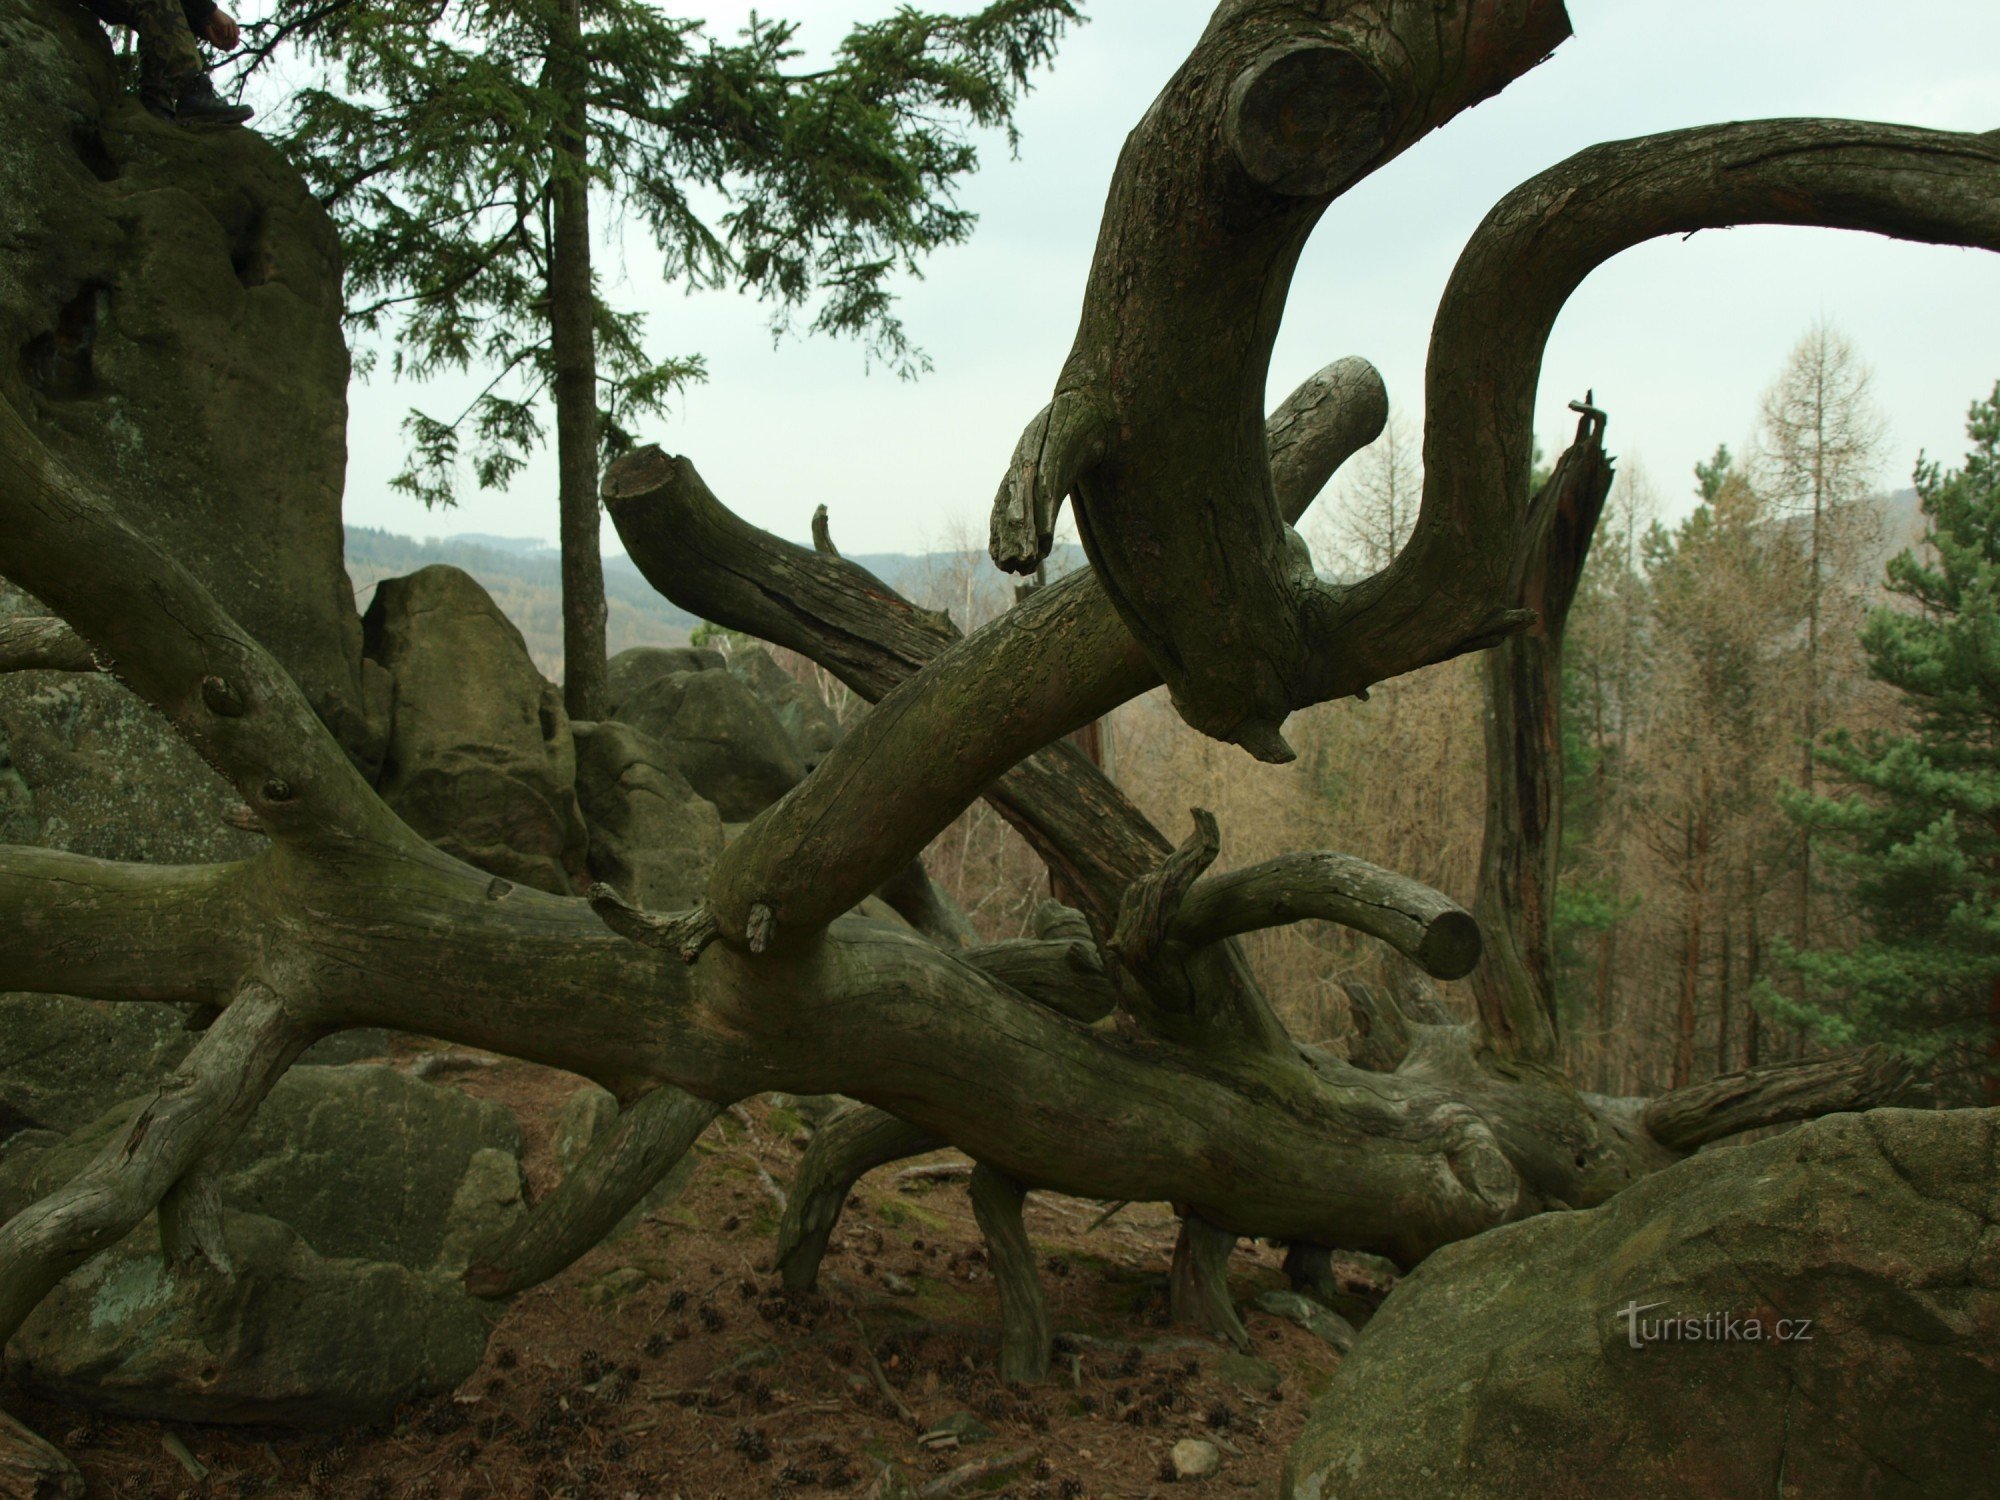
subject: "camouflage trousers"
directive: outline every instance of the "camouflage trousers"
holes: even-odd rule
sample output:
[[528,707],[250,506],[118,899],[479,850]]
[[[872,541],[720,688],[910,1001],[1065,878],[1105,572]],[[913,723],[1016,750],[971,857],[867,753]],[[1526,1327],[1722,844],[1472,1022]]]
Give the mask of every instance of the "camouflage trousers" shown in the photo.
[[186,80],[204,71],[205,64],[180,0],[82,0],[88,10],[109,24],[125,27],[137,34],[140,63],[140,97],[149,102],[172,108]]

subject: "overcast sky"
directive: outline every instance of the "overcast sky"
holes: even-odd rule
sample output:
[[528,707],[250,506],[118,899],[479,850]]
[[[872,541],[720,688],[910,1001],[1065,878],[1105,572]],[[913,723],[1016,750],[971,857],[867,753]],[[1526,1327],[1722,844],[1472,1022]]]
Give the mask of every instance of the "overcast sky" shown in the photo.
[[[694,460],[720,498],[760,526],[803,540],[814,505],[826,502],[843,551],[915,551],[983,535],[992,492],[1021,427],[1046,400],[1071,338],[1103,196],[1121,140],[1194,41],[1213,6],[1200,0],[1086,0],[1089,17],[1020,111],[1020,159],[995,140],[961,198],[981,219],[970,243],[938,254],[903,296],[903,318],[936,367],[915,384],[866,367],[859,345],[822,339],[771,342],[765,308],[722,293],[690,298],[663,285],[638,233],[601,255],[614,299],[646,310],[655,354],[702,353],[711,376],[647,435]],[[1319,226],[1295,279],[1269,382],[1272,402],[1329,359],[1360,353],[1382,369],[1395,410],[1420,423],[1423,360],[1436,299],[1468,234],[1495,200],[1523,179],[1596,141],[1730,119],[1793,115],[1849,116],[1972,131],[2000,128],[2000,5],[1991,0],[1921,0],[1896,10],[1847,0],[1570,0],[1576,35],[1547,63],[1416,147],[1336,204]],[[1672,512],[1683,507],[1691,466],[1722,441],[1739,448],[1754,427],[1758,399],[1805,328],[1822,316],[1847,335],[1871,368],[1889,439],[1881,483],[1900,488],[1919,449],[1957,460],[1966,405],[2000,379],[2000,254],[1909,245],[1826,230],[1747,228],[1652,243],[1609,262],[1574,295],[1548,347],[1537,428],[1553,449],[1568,439],[1567,400],[1591,386],[1610,413],[1610,449],[1645,466]],[[433,512],[387,488],[399,464],[398,422],[411,403],[456,412],[465,390],[414,391],[382,376],[352,389],[347,519],[419,536],[471,531],[554,538],[554,463],[543,457],[501,495],[466,491],[457,510]],[[890,13],[888,0],[775,0],[759,9],[804,21],[803,42],[832,45],[850,20]],[[704,8],[716,30],[735,28],[753,7],[715,3]]]

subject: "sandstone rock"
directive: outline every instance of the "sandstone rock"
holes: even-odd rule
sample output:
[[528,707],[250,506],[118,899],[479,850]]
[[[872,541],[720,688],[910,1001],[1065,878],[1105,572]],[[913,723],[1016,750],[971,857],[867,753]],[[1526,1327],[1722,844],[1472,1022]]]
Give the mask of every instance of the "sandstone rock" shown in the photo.
[[784,670],[764,647],[740,647],[727,658],[727,670],[755,692],[772,711],[790,737],[808,771],[817,765],[844,734],[844,729],[821,695]]
[[1184,1481],[1204,1478],[1216,1472],[1220,1465],[1220,1453],[1216,1445],[1203,1439],[1186,1438],[1176,1442],[1171,1453],[1171,1461],[1176,1479]]
[[183,1026],[181,1013],[171,1006],[142,1003],[112,1004],[57,996],[14,994],[0,997],[0,1139],[14,1131],[32,1128],[66,1133],[91,1120],[118,1101],[138,1095],[177,1064],[196,1040]]
[[[241,800],[227,783],[171,732],[157,714],[112,678],[94,674],[28,672],[0,674],[0,737],[9,742],[11,771],[0,776],[18,783],[15,833],[24,841],[100,858],[165,863],[196,863],[250,857],[266,846],[262,837],[228,826],[223,815]],[[0,582],[0,617],[41,613],[39,604]],[[25,827],[23,805],[32,809],[32,829]]]
[[611,656],[607,664],[606,697],[609,712],[616,714],[620,706],[646,684],[672,674],[724,669],[726,663],[723,654],[715,649],[695,647],[634,647]]
[[518,1156],[511,1151],[488,1146],[472,1152],[445,1216],[445,1230],[434,1267],[439,1274],[455,1277],[461,1274],[483,1247],[503,1233],[526,1209],[523,1177]]
[[1826,1118],[1760,1143],[1709,1151],[1641,1181],[1593,1211],[1546,1214],[1438,1251],[1395,1290],[1343,1363],[1290,1456],[1283,1493],[1298,1500],[1439,1494],[1470,1496],[1706,1495],[1988,1496],[2000,1426],[2000,1111],[1879,1111]]
[[559,691],[536,671],[519,632],[476,582],[461,570],[438,564],[378,585],[364,620],[367,656],[394,674],[395,704],[379,788],[385,800],[417,831],[460,859],[492,873],[545,891],[569,894],[572,874],[582,870],[586,836],[576,799],[574,753]]
[[278,151],[253,131],[189,131],[155,121],[116,83],[107,35],[80,7],[43,0],[0,0],[0,391],[56,455],[184,563],[291,672],[352,754],[368,765],[379,751],[379,727],[368,724],[359,681],[360,633],[342,560],[340,497],[344,478],[347,353],[342,336],[339,246],[331,220]]
[[589,832],[588,861],[591,876],[616,888],[627,900],[653,911],[672,911],[694,905],[724,844],[722,822],[713,804],[697,794],[675,766],[675,757],[665,746],[627,723],[572,724],[576,755],[576,791]]
[[665,747],[675,766],[698,793],[715,804],[724,822],[748,820],[790,790],[805,775],[805,766],[784,727],[756,693],[724,669],[670,670],[675,655],[658,648],[643,648],[648,654],[635,663],[632,652],[620,653],[613,664],[620,691],[613,696],[613,717],[650,735]]
[[0,1140],[0,1223],[4,1223],[36,1197],[35,1186],[38,1180],[37,1166],[46,1159],[48,1152],[62,1143],[64,1137],[57,1132],[31,1128],[17,1131]]
[[[223,1200],[232,1207],[281,1219],[324,1256],[390,1260],[418,1271],[437,1265],[448,1243],[497,1233],[521,1211],[518,1160],[522,1145],[518,1127],[503,1106],[408,1077],[394,1068],[360,1064],[294,1070],[282,1079],[224,1159]],[[455,1215],[477,1209],[470,1229]],[[460,1201],[469,1177],[476,1183],[470,1197]]]
[[[460,1268],[472,1248],[504,1230],[523,1210],[519,1161],[522,1141],[511,1114],[498,1105],[408,1077],[393,1068],[359,1064],[296,1069],[281,1080],[225,1156],[220,1188],[226,1207],[281,1219],[322,1256],[393,1261],[413,1270],[429,1271],[457,1255]],[[81,1170],[130,1118],[138,1100],[123,1101],[52,1145],[0,1155],[0,1217],[53,1190]]]
[[478,1367],[494,1313],[441,1277],[428,1277],[396,1265],[320,1256],[286,1225],[262,1216],[225,1213],[227,1248],[237,1274],[225,1277],[204,1266],[170,1272],[162,1262],[155,1219],[71,1274],[34,1312],[7,1348],[9,1372],[25,1389],[48,1398],[150,1419],[337,1427],[385,1420],[399,1404],[452,1389]]
[[1354,1326],[1337,1313],[1296,1292],[1271,1290],[1257,1296],[1251,1305],[1260,1310],[1296,1323],[1343,1354],[1352,1348],[1357,1336]]

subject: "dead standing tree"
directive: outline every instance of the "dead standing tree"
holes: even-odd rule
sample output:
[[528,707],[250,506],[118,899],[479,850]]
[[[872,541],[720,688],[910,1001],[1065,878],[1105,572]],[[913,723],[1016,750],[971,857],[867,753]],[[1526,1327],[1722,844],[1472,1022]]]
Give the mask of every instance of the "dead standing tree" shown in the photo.
[[[594,1243],[728,1102],[770,1089],[851,1094],[871,1108],[828,1134],[787,1269],[801,1269],[853,1163],[941,1139],[981,1162],[974,1195],[1002,1280],[1009,1369],[1041,1367],[1039,1300],[1017,1222],[1026,1189],[1180,1204],[1186,1225],[1174,1280],[1181,1308],[1231,1332],[1220,1253],[1241,1234],[1344,1247],[1411,1259],[1547,1205],[1589,1205],[1717,1134],[1878,1100],[1900,1080],[1874,1057],[1746,1076],[1648,1103],[1584,1097],[1557,1071],[1545,964],[1548,739],[1560,576],[1580,563],[1604,463],[1592,423],[1539,506],[1529,506],[1530,414],[1544,340],[1567,295],[1601,260],[1649,237],[1747,221],[1817,224],[2000,249],[2000,137],[1810,119],[1727,125],[1593,147],[1509,194],[1474,235],[1443,297],[1429,357],[1423,509],[1409,545],[1378,575],[1341,587],[1314,578],[1290,522],[1385,417],[1381,385],[1359,361],[1332,366],[1263,422],[1265,363],[1300,246],[1336,194],[1536,63],[1568,34],[1555,0],[1228,0],[1126,144],[1108,202],[1076,344],[1049,407],[1029,427],[995,504],[995,558],[1030,567],[1071,495],[1096,571],[1063,579],[964,640],[832,552],[797,549],[737,522],[682,459],[642,452],[607,476],[606,501],[628,549],[659,588],[710,618],[804,652],[878,706],[808,778],[729,846],[697,910],[663,915],[518,888],[438,853],[389,813],[271,658],[194,581],[47,454],[19,413],[0,409],[0,572],[35,594],[232,783],[271,844],[251,861],[190,869],[123,865],[27,847],[0,854],[0,986],[101,998],[191,1001],[217,1015],[179,1072],[80,1176],[0,1226],[0,1337],[67,1273],[158,1209],[168,1256],[228,1271],[205,1167],[309,1042],[343,1026],[397,1027],[580,1072],[626,1104],[616,1129],[467,1276],[474,1290],[499,1297],[551,1275]],[[1278,759],[1287,712],[1503,640],[1513,728],[1495,731],[1496,824],[1481,894],[1499,943],[1478,985],[1478,1024],[1462,1031],[1379,1015],[1359,1066],[1292,1042],[1232,941],[1235,933],[1314,917],[1361,926],[1447,977],[1473,969],[1479,936],[1468,914],[1416,883],[1341,856],[1307,852],[1214,878],[1212,821],[1176,851],[1062,736],[1163,679],[1194,726]],[[1081,911],[1049,914],[1038,939],[967,951],[843,915],[982,794],[1048,859]],[[40,1463],[23,1438],[0,1438],[5,1455]]]

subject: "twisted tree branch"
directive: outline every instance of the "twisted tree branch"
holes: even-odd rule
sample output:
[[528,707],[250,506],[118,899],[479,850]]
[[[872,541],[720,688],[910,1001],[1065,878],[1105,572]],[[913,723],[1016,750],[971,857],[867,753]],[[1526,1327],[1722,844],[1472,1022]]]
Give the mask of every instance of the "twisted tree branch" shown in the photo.
[[60,619],[45,617],[0,618],[0,673],[35,670],[87,673],[101,670],[88,644]]
[[249,980],[172,1076],[84,1171],[64,1187],[0,1224],[0,1345],[12,1336],[35,1306],[65,1275],[130,1231],[191,1168],[226,1147],[315,1033],[288,1014],[283,999],[267,985]]
[[[854,564],[787,543],[739,520],[715,498],[689,462],[648,447],[613,463],[604,480],[605,505],[633,560],[660,593],[703,617],[798,651],[824,666],[866,699],[878,702],[951,649],[952,660],[922,691],[947,701],[910,719],[888,704],[841,744],[774,821],[757,825],[735,843],[738,890],[726,904],[724,930],[740,937],[750,902],[743,893],[780,882],[787,838],[816,823],[822,833],[806,867],[817,894],[776,904],[781,927],[806,927],[852,905],[915,854],[974,797],[984,793],[1074,891],[1098,933],[1108,935],[1125,887],[1158,864],[1171,846],[1063,735],[1156,684],[1089,570],[1057,580],[972,641],[962,642],[948,620],[919,610]],[[1346,358],[1313,375],[1274,412],[1268,430],[1282,506],[1296,520],[1344,459],[1379,435],[1388,410],[1379,375],[1363,360]],[[895,798],[853,786],[855,762],[874,761],[863,780],[899,766]],[[1004,724],[989,717],[986,699],[1001,692],[1013,703]],[[1067,708],[1049,709],[1018,686],[1038,683]],[[956,710],[982,727],[974,738],[945,723]],[[858,867],[848,843],[882,848]],[[896,821],[884,827],[883,807],[896,808]]]
[[1202,879],[1190,890],[1174,918],[1171,932],[1178,941],[1205,945],[1233,935],[1309,919],[1334,922],[1384,940],[1439,979],[1458,979],[1471,971],[1481,949],[1478,925],[1470,913],[1441,893],[1413,879],[1349,856],[1323,850],[1281,855],[1254,865]]
[[1654,1098],[1644,1108],[1642,1118],[1646,1129],[1665,1146],[1686,1152],[1746,1130],[1812,1118],[1837,1111],[1866,1109],[1898,1102],[1909,1090],[1915,1077],[1907,1062],[1888,1048],[1876,1046],[1823,1058],[1781,1064],[1729,1074]]
[[233,785],[274,840],[367,841],[415,846],[415,837],[383,804],[319,722],[290,676],[228,616],[187,570],[139,535],[44,447],[8,403],[0,400],[0,573],[39,598],[66,621],[119,678],[168,719],[178,733]]
[[561,1272],[600,1242],[682,1159],[723,1106],[662,1085],[623,1108],[612,1125],[556,1187],[495,1242],[479,1249],[463,1277],[467,1292],[486,1299],[512,1296]]

